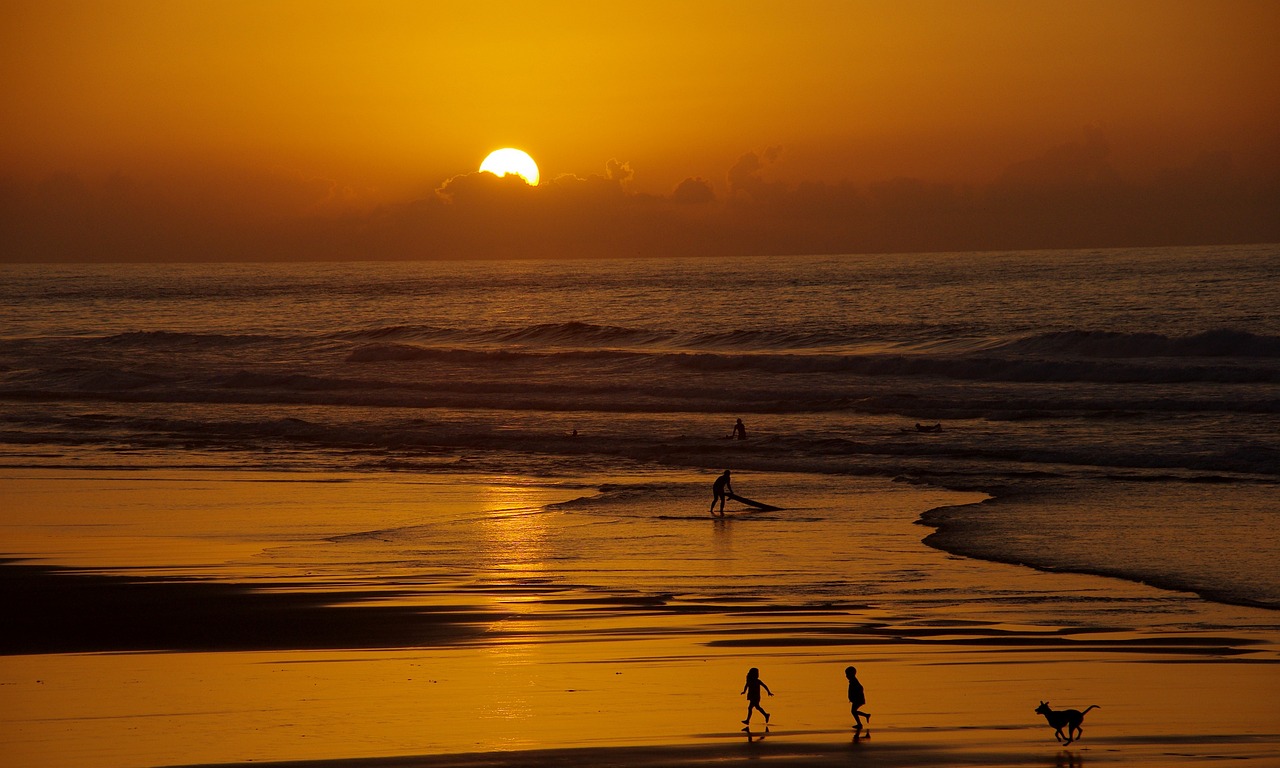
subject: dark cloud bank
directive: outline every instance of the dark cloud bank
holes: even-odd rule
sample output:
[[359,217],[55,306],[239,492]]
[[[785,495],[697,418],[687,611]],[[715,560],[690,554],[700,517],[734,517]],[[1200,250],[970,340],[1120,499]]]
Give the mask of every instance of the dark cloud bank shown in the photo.
[[856,253],[1215,244],[1280,241],[1280,179],[1236,167],[1228,154],[1205,153],[1184,167],[1168,169],[1142,181],[1126,179],[1114,170],[1105,138],[1091,131],[1082,139],[1012,166],[990,185],[965,186],[902,178],[866,185],[810,183],[788,184],[768,180],[768,168],[780,149],[744,154],[718,183],[699,178],[684,179],[666,196],[633,192],[631,167],[611,160],[601,175],[563,176],[531,188],[518,178],[472,173],[449,178],[437,189],[407,203],[361,208],[348,193],[322,181],[230,179],[205,188],[148,185],[118,175],[93,185],[67,174],[32,183],[0,179],[0,259],[11,262],[391,259]]

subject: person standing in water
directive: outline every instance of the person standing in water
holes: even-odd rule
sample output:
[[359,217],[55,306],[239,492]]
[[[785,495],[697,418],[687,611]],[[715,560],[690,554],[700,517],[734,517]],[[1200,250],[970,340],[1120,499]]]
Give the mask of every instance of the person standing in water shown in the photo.
[[744,423],[741,418],[738,418],[733,428],[731,436],[732,438],[740,440],[745,440],[747,437]]
[[720,506],[719,513],[722,518],[724,515],[724,507],[726,500],[726,494],[733,494],[733,490],[731,485],[730,470],[726,470],[723,474],[717,478],[713,486],[713,499],[710,510],[711,515],[715,517],[715,511],[717,500]]
[[851,713],[855,719],[854,728],[859,731],[863,730],[862,718],[865,717],[869,722],[871,718],[870,714],[859,711],[866,702],[864,690],[862,685],[856,676],[856,667],[848,666],[845,671],[848,682],[848,698],[851,704]]
[[771,716],[760,705],[760,689],[763,688],[769,696],[773,695],[768,686],[759,677],[759,669],[753,667],[748,671],[745,684],[742,693],[746,694],[748,701],[747,717],[741,722],[749,726],[752,710],[759,710],[764,716],[767,725]]

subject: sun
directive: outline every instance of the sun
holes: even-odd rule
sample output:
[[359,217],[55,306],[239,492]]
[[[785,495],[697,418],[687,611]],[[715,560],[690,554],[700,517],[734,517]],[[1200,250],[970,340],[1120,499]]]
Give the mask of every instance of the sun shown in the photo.
[[528,154],[521,150],[512,148],[503,148],[490,153],[482,163],[479,170],[483,172],[490,172],[498,176],[513,174],[520,176],[531,186],[536,186],[539,182],[539,171],[535,162]]

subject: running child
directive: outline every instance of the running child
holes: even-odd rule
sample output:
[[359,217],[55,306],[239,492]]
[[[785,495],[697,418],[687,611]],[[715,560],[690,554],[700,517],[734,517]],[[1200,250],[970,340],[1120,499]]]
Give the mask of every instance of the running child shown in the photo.
[[763,688],[769,696],[773,695],[768,686],[759,677],[759,670],[751,667],[746,676],[746,681],[742,693],[746,694],[748,701],[747,717],[742,722],[749,725],[753,709],[758,710],[763,714],[767,725],[771,716],[760,705],[760,689]]
[[865,717],[869,723],[871,715],[859,710],[866,702],[863,686],[857,679],[855,666],[848,666],[845,671],[848,682],[848,698],[851,704],[851,712],[855,719],[854,728],[859,731],[863,730],[862,718]]

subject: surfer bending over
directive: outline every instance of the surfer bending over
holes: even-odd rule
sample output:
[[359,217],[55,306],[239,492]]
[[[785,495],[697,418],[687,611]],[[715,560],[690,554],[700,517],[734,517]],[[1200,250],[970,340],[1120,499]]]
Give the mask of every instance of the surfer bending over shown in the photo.
[[717,478],[713,485],[713,500],[711,504],[710,512],[714,517],[717,500],[720,506],[719,513],[722,518],[724,515],[724,507],[726,500],[726,494],[733,494],[733,490],[731,484],[730,470],[726,470],[723,474]]

